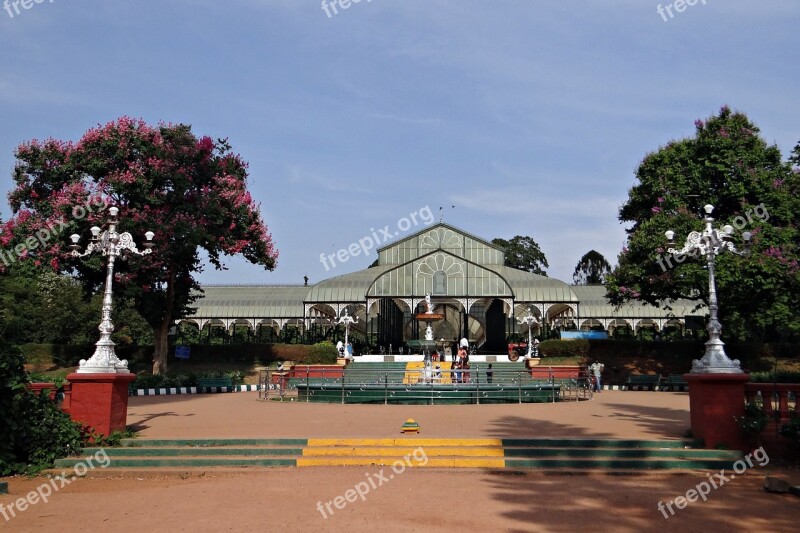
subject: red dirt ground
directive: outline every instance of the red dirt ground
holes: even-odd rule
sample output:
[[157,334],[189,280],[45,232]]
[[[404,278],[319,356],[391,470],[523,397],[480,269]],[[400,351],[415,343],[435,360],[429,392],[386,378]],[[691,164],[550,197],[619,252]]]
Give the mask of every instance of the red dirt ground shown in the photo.
[[265,401],[257,399],[256,393],[242,393],[172,396],[132,397],[129,406],[128,422],[142,429],[141,438],[275,437],[309,438],[314,437],[396,437],[403,422],[412,417],[421,425],[420,437],[593,437],[647,439],[681,439],[690,425],[688,393],[668,393],[604,391],[588,402],[567,402],[551,404],[447,405],[352,405]]
[[[109,532],[239,531],[248,528],[269,531],[459,532],[464,531],[719,531],[794,532],[800,519],[800,498],[768,494],[761,489],[765,473],[779,475],[800,485],[800,471],[770,466],[754,468],[712,491],[707,502],[697,501],[666,520],[656,506],[682,495],[707,478],[704,473],[621,475],[572,475],[529,472],[465,470],[408,470],[373,490],[325,519],[317,508],[380,472],[390,475],[389,467],[308,468],[263,470],[215,470],[163,473],[94,471],[53,494],[48,503],[40,502],[7,521],[0,514],[0,531],[96,531]],[[129,423],[142,427],[141,438],[276,437],[398,437],[401,423],[411,416],[421,424],[421,437],[538,437],[681,438],[689,424],[688,395],[677,393],[605,392],[580,404],[471,406],[351,406],[264,402],[251,393],[133,398],[129,408]],[[41,478],[9,478],[10,495],[0,495],[0,504],[8,505],[48,480]]]

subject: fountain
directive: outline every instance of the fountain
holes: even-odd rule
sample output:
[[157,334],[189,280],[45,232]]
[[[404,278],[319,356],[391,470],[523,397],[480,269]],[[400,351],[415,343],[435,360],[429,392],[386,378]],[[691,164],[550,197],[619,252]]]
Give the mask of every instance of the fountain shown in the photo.
[[445,315],[440,313],[434,313],[431,298],[431,294],[427,293],[425,297],[426,311],[422,313],[418,313],[414,315],[415,319],[426,322],[425,335],[424,340],[412,341],[408,342],[409,347],[417,347],[422,351],[426,358],[432,351],[436,349],[437,343],[435,340],[433,329],[431,323],[445,318]]

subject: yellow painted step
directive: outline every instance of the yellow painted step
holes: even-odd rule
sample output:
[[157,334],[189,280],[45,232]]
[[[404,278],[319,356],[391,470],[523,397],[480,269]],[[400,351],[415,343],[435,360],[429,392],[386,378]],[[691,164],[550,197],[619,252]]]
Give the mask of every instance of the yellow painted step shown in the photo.
[[[408,362],[406,365],[406,370],[404,375],[403,384],[415,384],[420,381],[424,367],[424,362]],[[448,384],[452,383],[449,363],[439,362],[441,366],[441,370],[442,378],[435,383]],[[432,363],[432,371],[434,370],[433,367],[438,363]]]
[[424,464],[413,461],[409,464],[402,459],[396,459],[383,457],[371,458],[331,457],[303,457],[297,459],[297,467],[331,466],[392,466],[394,471],[399,473],[401,463],[406,468],[505,468],[505,459],[479,458],[431,458]]
[[[303,457],[325,457],[329,456],[344,457],[392,457],[398,459],[408,456],[414,457],[414,453],[421,448],[397,447],[310,447],[303,450]],[[503,448],[484,447],[440,446],[438,447],[422,448],[426,457],[505,457]]]
[[406,447],[410,446],[417,447],[431,447],[444,446],[451,447],[455,446],[468,447],[502,447],[502,439],[480,438],[400,438],[379,438],[375,439],[365,438],[326,438],[308,439],[307,447],[320,447],[343,446],[354,447],[367,446],[384,447],[393,446]]

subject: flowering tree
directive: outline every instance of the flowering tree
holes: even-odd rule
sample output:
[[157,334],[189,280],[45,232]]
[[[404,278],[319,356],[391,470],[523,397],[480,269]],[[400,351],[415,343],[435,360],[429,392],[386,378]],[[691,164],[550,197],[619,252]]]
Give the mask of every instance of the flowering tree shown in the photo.
[[[793,302],[800,283],[800,269],[798,264],[800,237],[800,174],[782,159],[778,147],[765,144],[758,134],[759,130],[745,115],[724,107],[706,121],[697,120],[695,137],[672,142],[645,157],[636,172],[638,182],[629,192],[629,199],[620,209],[619,220],[630,224],[627,243],[619,257],[618,265],[606,279],[610,298],[616,303],[637,299],[655,305],[660,301],[681,298],[698,298],[704,300],[708,297],[708,275],[705,261],[698,257],[676,258],[668,255],[664,231],[675,230],[679,249],[689,232],[702,229],[702,205],[713,204],[715,226],[730,224],[741,233],[747,230],[753,234],[752,254],[745,258],[728,253],[718,256],[716,274],[721,319],[730,338],[800,335],[800,311]],[[800,147],[795,152],[795,163],[800,162]]]
[[91,287],[100,287],[104,278],[104,259],[96,256],[77,261],[69,256],[68,235],[78,232],[86,243],[90,226],[102,226],[107,217],[106,206],[115,205],[120,208],[118,231],[128,231],[140,240],[147,230],[155,231],[155,253],[144,257],[133,256],[115,265],[115,293],[132,299],[155,333],[154,375],[167,370],[167,334],[175,318],[190,314],[194,290],[200,288],[192,275],[201,271],[200,250],[204,250],[215,268],[224,269],[220,256],[241,254],[250,262],[274,269],[278,255],[260,213],[247,190],[247,164],[222,140],[215,142],[208,137],[197,138],[188,125],[161,124],[154,128],[141,121],[125,117],[88,131],[76,144],[52,139],[26,142],[16,149],[15,188],[9,195],[13,216],[0,228],[0,245],[13,251],[12,260],[30,260],[58,271],[76,274]]

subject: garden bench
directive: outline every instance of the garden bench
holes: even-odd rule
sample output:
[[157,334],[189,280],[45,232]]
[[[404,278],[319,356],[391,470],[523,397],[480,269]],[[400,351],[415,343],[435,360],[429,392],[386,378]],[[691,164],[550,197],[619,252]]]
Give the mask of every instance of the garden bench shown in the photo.
[[630,375],[626,383],[627,390],[633,390],[637,388],[642,391],[645,387],[649,390],[658,390],[661,380],[661,376],[657,374],[653,375]]
[[671,391],[680,390],[684,390],[688,388],[688,384],[685,380],[682,374],[671,374],[661,383],[662,390],[667,390]]
[[232,392],[233,386],[232,379],[227,377],[220,377],[218,378],[198,378],[197,385],[198,392],[203,392],[209,389],[219,388],[225,390],[225,392]]

